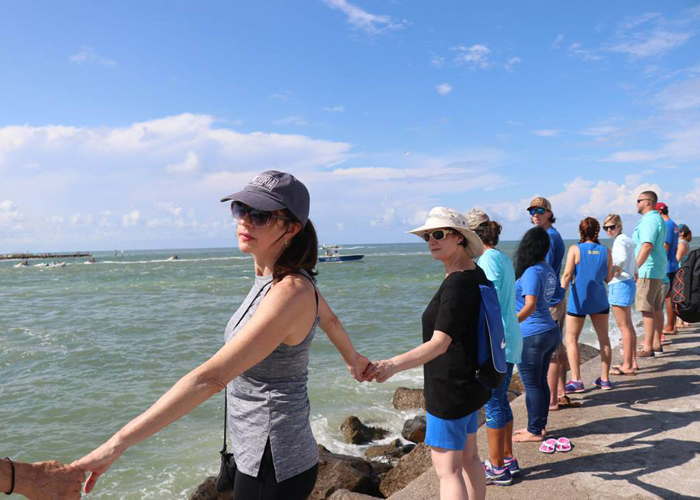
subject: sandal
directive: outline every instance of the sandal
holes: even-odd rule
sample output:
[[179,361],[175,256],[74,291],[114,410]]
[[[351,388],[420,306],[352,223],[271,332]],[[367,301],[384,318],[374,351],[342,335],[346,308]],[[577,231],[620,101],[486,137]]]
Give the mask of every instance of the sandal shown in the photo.
[[582,406],[583,405],[579,402],[575,402],[571,400],[568,396],[563,396],[558,398],[558,404],[560,408],[577,408]]
[[546,441],[542,442],[539,448],[539,451],[543,453],[549,454],[553,454],[555,452],[557,444],[557,440],[553,439],[547,439]]
[[557,452],[567,452],[571,451],[572,447],[572,443],[569,439],[565,437],[562,437],[556,440],[555,448]]
[[622,370],[621,366],[612,366],[610,370],[610,374],[618,376],[634,376],[636,375],[636,371],[627,372],[623,370]]

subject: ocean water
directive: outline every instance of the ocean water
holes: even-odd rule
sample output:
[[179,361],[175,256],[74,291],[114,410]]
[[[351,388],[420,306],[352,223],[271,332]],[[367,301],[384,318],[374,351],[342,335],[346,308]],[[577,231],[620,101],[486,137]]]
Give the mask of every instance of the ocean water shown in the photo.
[[[84,265],[80,259],[70,260],[65,268],[14,268],[12,261],[0,261],[0,455],[27,461],[57,459],[68,463],[86,454],[146,408],[182,376],[212,355],[222,344],[225,324],[247,293],[253,278],[252,259],[234,249],[127,251],[124,255],[97,251],[97,265]],[[347,328],[358,351],[372,359],[384,359],[414,347],[421,342],[420,315],[445,275],[443,265],[433,260],[423,243],[410,244],[345,246],[342,252],[366,254],[359,262],[319,264],[318,288]],[[223,394],[219,394],[179,421],[125,453],[99,481],[91,499],[157,499],[184,498],[207,476],[218,472],[218,452],[222,441]],[[363,422],[388,428],[392,433],[386,442],[398,436],[404,420],[416,413],[392,410],[391,397],[398,386],[422,387],[421,368],[398,374],[384,384],[355,382],[348,374],[342,359],[324,333],[319,331],[313,343],[309,371],[312,428],[318,442],[335,452],[362,455],[364,447],[345,444],[338,427],[348,415],[357,415]],[[581,337],[584,342],[597,345],[589,321]],[[619,342],[620,333],[611,316],[610,335],[614,343]],[[517,242],[502,242],[499,248],[512,254]],[[174,252],[180,260],[166,260]]]

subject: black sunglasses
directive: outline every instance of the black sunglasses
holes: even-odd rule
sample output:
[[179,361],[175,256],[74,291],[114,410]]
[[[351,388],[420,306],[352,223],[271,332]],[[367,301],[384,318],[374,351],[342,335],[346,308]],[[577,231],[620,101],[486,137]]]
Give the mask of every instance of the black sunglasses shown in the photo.
[[609,231],[613,230],[617,227],[616,224],[612,224],[614,225],[604,225],[603,228],[605,231]]
[[536,214],[543,215],[546,211],[547,210],[541,207],[537,207],[539,208],[532,208],[528,209],[529,214],[532,216],[533,216]]
[[273,214],[272,212],[255,209],[239,202],[234,201],[231,205],[231,210],[233,218],[237,221],[241,221],[246,214],[250,222],[254,227],[262,228],[266,226],[274,219],[287,220],[291,220],[290,218]]
[[455,232],[449,229],[438,229],[431,232],[426,232],[422,234],[423,239],[428,243],[431,237],[431,235],[434,240],[438,241],[442,240],[446,238],[447,234]]
[[651,199],[637,199],[636,202],[638,204],[643,201],[651,201]]

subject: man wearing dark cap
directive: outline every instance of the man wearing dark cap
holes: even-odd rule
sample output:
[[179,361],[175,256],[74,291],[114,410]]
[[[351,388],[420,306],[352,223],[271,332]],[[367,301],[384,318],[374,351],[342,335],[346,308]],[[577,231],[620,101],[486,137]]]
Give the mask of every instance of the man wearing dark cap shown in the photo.
[[675,275],[679,268],[677,258],[677,254],[679,235],[679,229],[677,225],[669,216],[669,208],[665,203],[661,202],[656,204],[656,209],[660,214],[665,223],[667,231],[664,246],[666,250],[668,262],[667,267],[667,275],[668,283],[664,282],[667,286],[668,290],[665,296],[665,305],[667,313],[666,323],[663,328],[663,334],[672,335],[676,334],[675,323],[675,312],[671,300],[671,292]]
[[[527,210],[531,217],[531,222],[536,226],[546,230],[550,239],[550,248],[545,259],[554,270],[556,274],[560,279],[562,263],[565,255],[565,246],[561,235],[553,226],[556,220],[552,211],[552,204],[545,197],[535,197],[530,203]],[[565,392],[566,373],[568,365],[566,353],[561,343],[556,352],[552,357],[548,371],[548,383],[550,390],[550,408],[556,409],[561,405],[567,407],[570,403]],[[549,304],[551,316],[558,325],[563,339],[564,326],[566,315],[566,293],[558,282],[558,288]]]

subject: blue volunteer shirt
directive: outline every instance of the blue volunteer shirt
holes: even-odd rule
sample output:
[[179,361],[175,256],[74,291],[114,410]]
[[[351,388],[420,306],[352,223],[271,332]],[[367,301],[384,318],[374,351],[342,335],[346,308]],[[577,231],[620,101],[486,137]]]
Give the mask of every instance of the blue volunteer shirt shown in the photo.
[[673,273],[679,270],[679,264],[676,257],[677,255],[679,235],[679,228],[673,220],[669,218],[665,223],[667,232],[666,235],[665,243],[669,245],[669,249],[667,253],[667,258],[668,262],[667,267],[667,273]]
[[549,311],[549,305],[559,286],[559,279],[552,267],[547,262],[540,262],[535,265],[527,268],[523,274],[516,282],[516,310],[520,312],[525,305],[525,295],[532,295],[536,297],[536,307],[534,312],[519,325],[524,338],[548,332],[557,326]]
[[654,246],[648,257],[638,271],[639,278],[656,279],[663,279],[667,272],[667,253],[664,245],[667,230],[666,225],[657,210],[652,210],[643,215],[634,231],[633,238],[636,247],[635,256],[638,256],[643,243],[650,243]]
[[566,292],[560,284],[561,269],[563,260],[565,255],[565,245],[559,232],[555,228],[551,227],[547,230],[550,240],[550,248],[545,259],[547,263],[551,266],[555,273],[557,278],[557,289],[551,299],[549,306],[553,306],[561,302],[564,298]]

